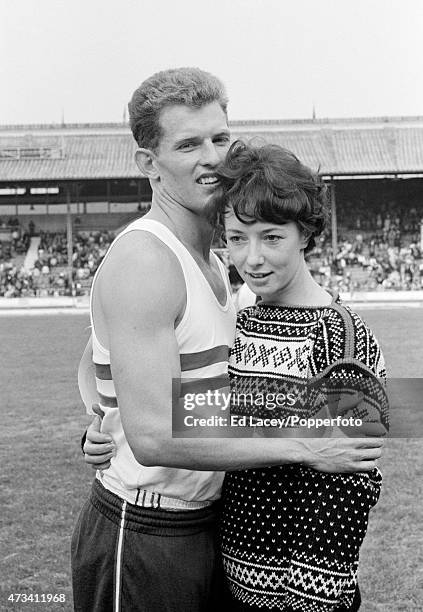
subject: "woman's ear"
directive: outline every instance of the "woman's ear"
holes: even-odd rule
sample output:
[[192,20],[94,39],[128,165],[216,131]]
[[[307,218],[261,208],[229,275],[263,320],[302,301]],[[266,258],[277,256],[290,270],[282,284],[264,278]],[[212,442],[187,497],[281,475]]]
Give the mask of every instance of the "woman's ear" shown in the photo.
[[135,154],[135,160],[138,167],[144,176],[152,180],[156,180],[160,178],[160,176],[155,163],[156,159],[154,152],[148,149],[142,148],[138,148]]
[[301,249],[305,249],[309,243],[310,240],[312,236],[312,232],[311,232],[304,229],[301,230],[300,245]]

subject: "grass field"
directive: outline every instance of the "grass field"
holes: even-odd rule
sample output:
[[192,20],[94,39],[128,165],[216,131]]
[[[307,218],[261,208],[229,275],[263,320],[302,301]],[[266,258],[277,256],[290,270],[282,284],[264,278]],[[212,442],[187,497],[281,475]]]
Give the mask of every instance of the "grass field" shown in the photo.
[[[0,494],[1,498],[0,551],[0,610],[72,610],[69,559],[70,538],[78,512],[88,494],[94,472],[84,464],[79,448],[80,435],[87,422],[80,402],[76,385],[77,362],[89,335],[87,315],[0,316],[0,363],[1,415],[3,442],[0,447]],[[381,499],[372,515],[369,530],[361,556],[361,585],[363,596],[362,612],[398,612],[423,610],[423,453],[420,438],[389,440],[381,466],[386,481]],[[423,378],[423,312],[419,309],[367,310],[362,313],[381,341],[390,374],[395,377]],[[11,603],[6,600],[11,593],[65,594],[65,603]],[[418,414],[414,428],[417,436],[422,434],[422,418]]]

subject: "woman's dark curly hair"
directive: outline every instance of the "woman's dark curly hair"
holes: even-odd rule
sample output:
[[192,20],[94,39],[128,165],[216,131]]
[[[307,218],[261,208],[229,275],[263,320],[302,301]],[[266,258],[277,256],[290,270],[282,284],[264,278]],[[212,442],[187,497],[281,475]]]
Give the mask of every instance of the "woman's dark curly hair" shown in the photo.
[[208,215],[212,223],[224,229],[224,216],[228,209],[232,209],[237,218],[243,223],[250,224],[258,221],[279,224],[294,221],[309,239],[305,252],[311,251],[315,245],[315,237],[321,234],[325,227],[328,216],[326,186],[317,174],[301,163],[293,153],[277,145],[266,145],[257,146],[237,140],[230,147],[225,162],[217,169],[216,173],[220,181],[220,187],[208,207]]

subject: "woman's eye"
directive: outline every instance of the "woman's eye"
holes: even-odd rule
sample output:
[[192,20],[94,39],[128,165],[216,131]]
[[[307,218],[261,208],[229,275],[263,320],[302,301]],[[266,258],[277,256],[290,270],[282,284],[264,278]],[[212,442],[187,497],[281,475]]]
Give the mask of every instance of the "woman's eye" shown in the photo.
[[232,236],[227,239],[230,243],[236,244],[242,241],[243,240],[241,236]]
[[282,237],[277,235],[268,235],[264,238],[268,241],[271,242],[277,242],[282,239]]

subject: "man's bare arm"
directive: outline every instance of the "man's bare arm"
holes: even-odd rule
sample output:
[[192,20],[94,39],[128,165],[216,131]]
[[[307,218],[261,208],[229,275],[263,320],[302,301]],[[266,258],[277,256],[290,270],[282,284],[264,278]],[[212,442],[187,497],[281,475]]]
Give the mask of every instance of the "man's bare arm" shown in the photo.
[[95,370],[92,358],[92,337],[90,336],[81,359],[78,369],[78,384],[81,398],[86,408],[87,413],[93,415],[92,405],[98,402],[99,400],[96,388],[95,379]]
[[[175,335],[175,322],[181,314],[185,300],[185,287],[182,271],[174,255],[153,237],[144,236],[141,240],[139,236],[130,236],[115,247],[117,258],[110,257],[98,280],[99,296],[107,327],[113,374],[124,430],[135,457],[142,464],[148,466],[156,465],[201,470],[228,470],[300,462],[325,471],[365,471],[374,467],[376,459],[380,456],[382,443],[379,439],[354,440],[250,439],[215,439],[172,438],[172,411],[171,380],[180,376],[179,353]],[[125,279],[122,274],[122,261],[125,261]]]
[[[92,358],[92,336],[90,336],[81,359],[78,370],[78,384],[81,398],[86,408],[86,412],[92,415],[96,414],[94,421],[91,423],[89,428],[82,437],[84,456],[87,463],[91,464],[95,464],[96,469],[107,469],[110,464],[110,458],[115,454],[115,450],[111,436],[100,431],[101,423],[101,410],[98,404],[99,398],[97,392],[95,380],[95,369]],[[88,431],[90,436],[87,442]]]

